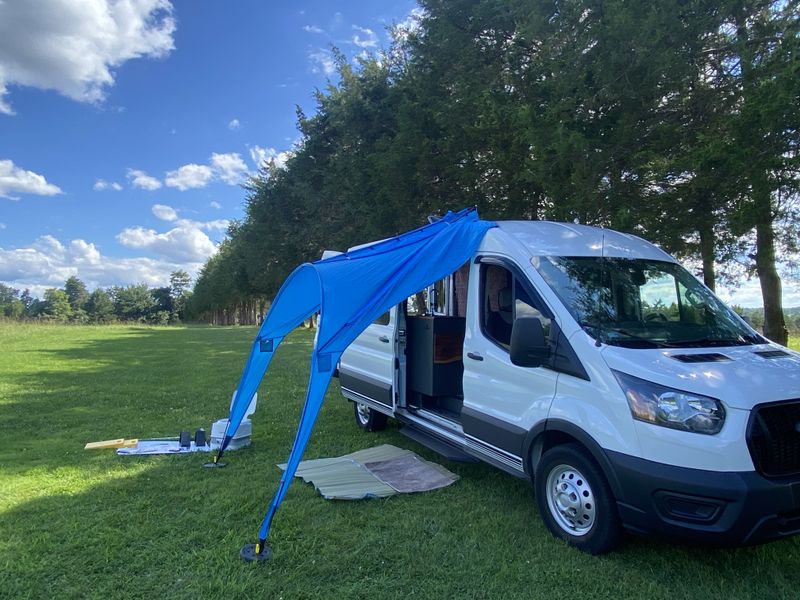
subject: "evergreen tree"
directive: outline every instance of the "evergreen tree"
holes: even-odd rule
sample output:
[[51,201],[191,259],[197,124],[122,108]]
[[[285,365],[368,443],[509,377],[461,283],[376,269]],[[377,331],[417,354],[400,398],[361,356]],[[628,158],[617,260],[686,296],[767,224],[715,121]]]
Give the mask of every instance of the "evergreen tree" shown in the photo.
[[115,320],[114,307],[114,303],[109,293],[99,287],[90,294],[86,303],[86,311],[90,322],[99,324],[112,322]]

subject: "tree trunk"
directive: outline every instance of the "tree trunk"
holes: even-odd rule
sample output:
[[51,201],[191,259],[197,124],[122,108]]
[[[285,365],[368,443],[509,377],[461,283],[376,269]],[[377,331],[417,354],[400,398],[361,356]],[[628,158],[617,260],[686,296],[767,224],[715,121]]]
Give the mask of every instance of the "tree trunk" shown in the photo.
[[775,265],[775,246],[774,233],[771,220],[757,224],[756,266],[760,282],[764,307],[764,335],[771,340],[784,346],[788,345],[788,333],[785,323],[782,305],[782,289],[781,280]]
[[700,244],[700,251],[702,260],[703,280],[706,286],[713,291],[715,290],[715,238],[714,232],[710,224],[706,223],[701,226],[699,230]]

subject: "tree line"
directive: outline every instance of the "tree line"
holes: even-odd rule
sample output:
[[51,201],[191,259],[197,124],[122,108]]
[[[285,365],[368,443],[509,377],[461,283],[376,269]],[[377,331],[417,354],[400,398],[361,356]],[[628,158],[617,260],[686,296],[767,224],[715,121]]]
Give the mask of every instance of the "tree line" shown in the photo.
[[656,3],[621,0],[505,0],[421,0],[422,15],[414,28],[394,27],[392,45],[378,56],[359,58],[354,65],[337,52],[339,82],[317,91],[315,114],[296,113],[301,140],[284,166],[270,163],[247,186],[246,217],[231,226],[227,240],[201,271],[190,304],[194,316],[214,321],[224,314],[235,321],[253,305],[261,307],[298,263],[318,259],[325,248],[340,249],[417,227],[431,214],[475,204],[483,218],[573,220],[635,233],[690,262],[709,287],[758,276],[762,293],[765,335],[780,343],[788,341],[780,291],[797,254],[800,123],[800,11],[797,0],[662,0]]
[[191,279],[186,271],[178,270],[170,274],[170,286],[150,288],[145,284],[112,287],[108,289],[98,288],[90,293],[84,282],[75,276],[68,277],[63,288],[48,288],[41,299],[32,296],[27,289],[22,291],[0,283],[0,317],[17,320],[31,320],[83,324],[102,324],[122,321],[163,325],[181,322],[186,316],[186,304],[191,295],[190,289]]

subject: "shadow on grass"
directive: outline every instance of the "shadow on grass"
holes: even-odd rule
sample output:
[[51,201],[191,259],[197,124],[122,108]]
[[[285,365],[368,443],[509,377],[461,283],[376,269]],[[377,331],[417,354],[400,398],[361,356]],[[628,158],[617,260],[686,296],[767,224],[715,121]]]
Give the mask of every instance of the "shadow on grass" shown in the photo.
[[207,424],[226,413],[229,396],[243,366],[254,330],[226,329],[140,329],[84,336],[79,332],[68,342],[34,340],[18,366],[3,374],[8,391],[0,398],[0,422],[7,426],[0,454],[0,596],[12,598],[77,597],[118,598],[379,598],[595,598],[728,598],[795,597],[800,583],[800,541],[796,538],[749,549],[698,549],[634,539],[612,556],[589,557],[550,537],[537,514],[530,484],[483,465],[450,463],[400,436],[395,425],[380,434],[364,435],[354,426],[351,409],[331,386],[306,456],[334,456],[382,443],[407,447],[461,475],[456,485],[429,493],[349,503],[324,501],[311,487],[295,481],[276,519],[271,540],[275,553],[268,564],[246,565],[237,557],[240,546],[252,540],[281,474],[274,465],[287,459],[305,390],[311,335],[304,331],[290,338],[278,356],[254,420],[253,448],[229,454],[229,469],[204,471],[200,466],[208,456],[118,457],[111,451],[84,452],[84,441],[104,438],[165,435]]
[[310,487],[296,481],[276,521],[271,541],[275,554],[268,564],[247,565],[238,558],[238,548],[253,539],[268,498],[279,476],[276,468],[266,468],[260,447],[238,452],[227,470],[202,470],[203,456],[135,457],[104,456],[108,478],[78,493],[55,494],[33,500],[3,513],[0,587],[7,598],[95,598],[237,598],[241,597],[288,598],[404,598],[408,595],[424,598],[573,598],[576,593],[589,598],[662,598],[685,597],[726,598],[797,597],[798,545],[791,541],[755,548],[727,550],[694,549],[634,540],[614,555],[590,558],[549,537],[535,513],[528,485],[479,465],[461,468],[463,479],[452,487],[432,493],[347,503],[324,501]]

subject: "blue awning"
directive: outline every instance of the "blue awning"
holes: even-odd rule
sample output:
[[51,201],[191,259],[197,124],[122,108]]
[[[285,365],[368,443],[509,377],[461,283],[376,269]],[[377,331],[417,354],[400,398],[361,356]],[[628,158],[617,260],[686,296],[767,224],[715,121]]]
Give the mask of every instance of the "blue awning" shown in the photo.
[[222,452],[241,423],[245,412],[283,338],[306,319],[320,311],[317,337],[311,356],[311,370],[304,408],[285,471],[259,531],[261,543],[266,539],[274,515],[283,499],[301,460],[338,360],[346,348],[379,316],[408,297],[455,271],[474,254],[486,231],[496,225],[492,222],[480,221],[475,209],[465,209],[456,213],[449,212],[441,219],[418,229],[326,259],[301,265],[287,278],[275,298],[254,342],[232,405]]

